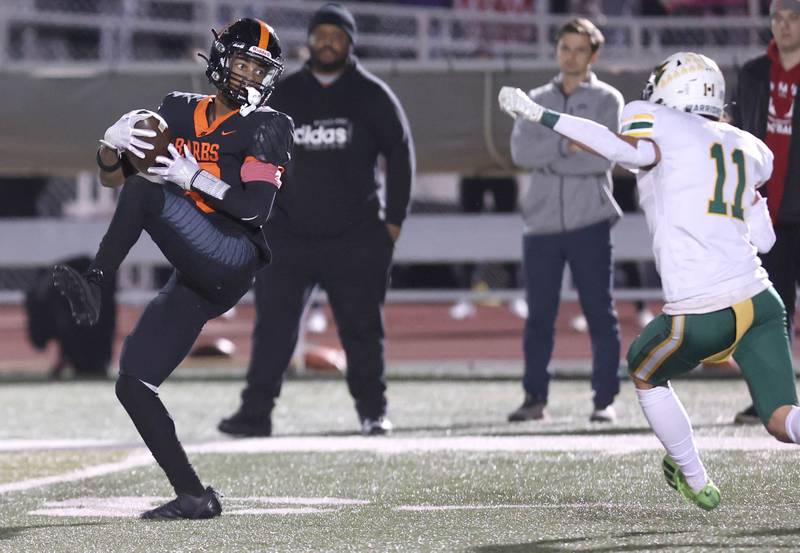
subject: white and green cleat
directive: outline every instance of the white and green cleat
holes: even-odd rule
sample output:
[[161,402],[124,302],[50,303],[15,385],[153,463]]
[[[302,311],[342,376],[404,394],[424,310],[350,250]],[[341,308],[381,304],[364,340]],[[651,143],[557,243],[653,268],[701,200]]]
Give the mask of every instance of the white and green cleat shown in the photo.
[[687,500],[703,509],[708,511],[712,510],[718,506],[721,500],[720,491],[710,479],[705,487],[696,493],[687,482],[682,471],[671,457],[668,455],[663,458],[662,465],[665,478],[670,486],[675,489]]

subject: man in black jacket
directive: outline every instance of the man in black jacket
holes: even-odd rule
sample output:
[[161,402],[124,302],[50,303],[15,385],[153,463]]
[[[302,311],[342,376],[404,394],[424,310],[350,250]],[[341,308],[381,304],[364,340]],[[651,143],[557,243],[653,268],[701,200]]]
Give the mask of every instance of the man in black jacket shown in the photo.
[[[800,140],[794,136],[794,129],[800,130],[800,111],[797,104],[797,90],[800,83],[800,0],[773,0],[770,6],[771,28],[773,35],[766,54],[749,61],[740,69],[732,112],[733,124],[763,139],[775,156],[772,177],[761,190],[766,190],[767,201],[777,239],[772,249],[762,256],[762,262],[785,305],[787,314],[787,329],[790,341],[794,336],[793,324],[796,296],[796,285],[800,278]],[[760,422],[754,407],[750,407],[736,415],[735,422],[741,424]]]
[[[386,84],[362,68],[352,55],[357,31],[352,14],[339,4],[329,3],[316,12],[309,25],[310,62],[278,84],[270,105],[294,118],[294,156],[283,177],[285,183],[266,228],[274,256],[274,264],[258,274],[255,287],[257,314],[250,365],[239,411],[219,423],[219,431],[238,436],[270,436],[271,412],[280,393],[282,381],[296,343],[302,312],[316,284],[326,290],[347,358],[347,381],[364,435],[388,434],[392,428],[386,414],[382,312],[394,244],[406,215],[414,171],[414,157],[411,133],[401,105]],[[376,173],[379,154],[385,159],[385,201],[381,201]]]

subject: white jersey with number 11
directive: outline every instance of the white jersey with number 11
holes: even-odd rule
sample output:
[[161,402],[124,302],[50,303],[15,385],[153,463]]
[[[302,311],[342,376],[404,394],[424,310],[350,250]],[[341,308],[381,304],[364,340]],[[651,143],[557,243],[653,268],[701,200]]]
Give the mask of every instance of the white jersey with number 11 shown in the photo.
[[637,171],[637,180],[640,205],[644,211],[652,238],[657,269],[661,277],[666,302],[664,312],[670,314],[706,313],[726,308],[758,294],[771,284],[751,242],[747,216],[758,187],[768,180],[772,170],[773,155],[764,143],[753,135],[725,123],[715,122],[700,116],[644,101],[634,101],[624,107],[620,134],[652,139],[659,147],[661,160],[653,169]]

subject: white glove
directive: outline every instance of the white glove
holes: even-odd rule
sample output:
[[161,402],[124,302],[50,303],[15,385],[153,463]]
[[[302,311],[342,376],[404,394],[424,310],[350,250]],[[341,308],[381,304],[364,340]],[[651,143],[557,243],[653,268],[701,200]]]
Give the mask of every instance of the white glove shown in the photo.
[[532,100],[525,92],[518,88],[512,87],[502,87],[498,96],[499,107],[513,118],[521,117],[532,122],[539,122],[544,112],[544,107]]
[[193,179],[197,173],[201,171],[197,162],[189,150],[188,145],[184,144],[184,155],[182,156],[171,142],[168,146],[168,151],[172,157],[162,156],[157,156],[154,161],[164,167],[154,166],[149,168],[147,172],[160,176],[166,180],[173,182],[185,190],[189,190]]
[[155,137],[157,133],[153,130],[145,129],[138,129],[134,128],[135,124],[150,117],[150,114],[142,110],[134,110],[125,114],[116,122],[106,130],[103,138],[100,143],[119,152],[128,151],[142,159],[146,156],[141,150],[151,150],[155,147],[147,142],[138,139],[137,137]]

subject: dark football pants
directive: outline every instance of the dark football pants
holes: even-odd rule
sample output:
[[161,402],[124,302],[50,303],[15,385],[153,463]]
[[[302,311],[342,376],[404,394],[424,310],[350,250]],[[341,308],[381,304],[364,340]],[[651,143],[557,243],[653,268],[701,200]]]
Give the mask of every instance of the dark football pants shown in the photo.
[[800,225],[785,226],[781,225],[775,228],[776,236],[776,242],[768,253],[761,255],[762,262],[776,290],[784,303],[786,311],[786,325],[790,343],[794,341],[794,320],[796,297],[796,287],[800,280]]
[[254,410],[271,409],[280,393],[283,378],[296,344],[303,310],[315,285],[319,284],[327,293],[347,360],[346,380],[360,417],[375,417],[385,414],[386,408],[384,369],[384,331],[382,311],[393,249],[393,244],[383,222],[368,222],[336,238],[305,238],[290,234],[280,221],[270,221],[266,227],[274,262],[257,273],[255,286],[257,317],[253,337],[253,349],[247,376],[247,385],[242,394],[243,407]]
[[548,369],[554,345],[555,323],[558,311],[564,264],[569,263],[583,312],[587,321],[591,340],[593,359],[591,384],[596,408],[601,409],[611,404],[619,391],[620,333],[611,293],[613,273],[609,222],[604,222],[567,232],[542,235],[525,235],[523,239],[523,263],[527,300],[530,311],[524,330],[524,346],[525,368],[522,387],[537,401],[547,403],[550,377]]
[[158,388],[187,354],[205,323],[231,308],[250,287],[255,271],[262,265],[255,245],[241,232],[219,223],[196,208],[191,200],[172,187],[165,187],[135,176],[127,179],[122,189],[112,221],[101,243],[94,265],[109,275],[114,273],[144,229],[176,269],[168,283],[147,306],[132,333],[126,338],[120,358],[120,375],[116,388],[117,396],[131,417],[137,429],[177,492],[201,495],[203,488],[177,437],[172,419],[155,392],[146,384]]

